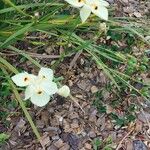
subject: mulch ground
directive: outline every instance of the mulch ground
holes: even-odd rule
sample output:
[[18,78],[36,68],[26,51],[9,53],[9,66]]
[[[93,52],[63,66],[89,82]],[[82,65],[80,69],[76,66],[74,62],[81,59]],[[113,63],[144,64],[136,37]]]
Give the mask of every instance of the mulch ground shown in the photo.
[[[50,150],[94,150],[93,143],[93,139],[98,139],[103,142],[98,150],[102,150],[107,144],[115,150],[150,150],[150,114],[149,107],[146,107],[142,110],[136,111],[136,118],[135,122],[130,123],[126,126],[118,127],[110,117],[110,113],[115,112],[119,116],[123,116],[130,104],[137,101],[143,102],[142,97],[137,97],[134,99],[127,95],[122,98],[122,104],[120,104],[123,108],[114,109],[109,105],[114,97],[114,92],[108,92],[105,88],[110,82],[101,70],[96,67],[95,63],[88,59],[85,54],[80,54],[76,61],[72,62],[74,55],[64,60],[56,69],[55,76],[64,76],[63,84],[69,85],[72,94],[75,98],[75,101],[69,98],[65,99],[57,95],[53,97],[51,102],[47,106],[43,108],[32,107],[28,109],[42,137],[41,142],[45,149]],[[36,142],[35,137],[30,126],[20,109],[12,110],[16,115],[9,116],[8,119],[11,123],[9,129],[3,127],[3,124],[0,124],[1,131],[7,131],[11,135],[7,143],[0,148],[2,150],[41,150],[43,149],[40,144]],[[149,2],[139,2],[131,0],[129,4],[127,0],[122,1],[117,1],[119,6],[117,12],[122,10],[129,16],[141,17],[144,14],[149,13]],[[99,98],[107,108],[106,113],[100,113],[93,104],[96,97],[95,93],[100,90],[104,90],[103,98]],[[29,61],[25,64],[17,64],[15,65],[35,73],[36,71]],[[43,64],[49,65],[52,60],[50,59],[44,59]],[[14,60],[14,55],[8,58]],[[107,141],[111,138],[111,142]]]
[[[76,101],[74,101],[69,98],[65,99],[57,95],[55,95],[50,103],[46,107],[42,108],[32,107],[28,109],[38,129],[42,136],[41,144],[48,150],[93,150],[92,142],[95,138],[99,139],[104,142],[99,149],[103,149],[108,139],[112,139],[112,141],[109,145],[115,149],[122,150],[132,150],[133,148],[136,150],[144,150],[149,149],[145,146],[150,147],[149,138],[149,128],[150,114],[145,112],[137,112],[137,118],[135,122],[123,127],[118,127],[114,122],[109,116],[110,112],[114,112],[118,114],[118,116],[123,116],[124,112],[120,109],[114,111],[109,104],[113,96],[112,93],[105,91],[103,101],[107,107],[107,113],[99,113],[97,109],[93,105],[93,101],[96,99],[95,94],[98,90],[102,90],[106,86],[109,81],[102,71],[98,69],[94,64],[90,62],[81,54],[71,70],[71,71],[68,70],[69,66],[69,63],[73,58],[68,59],[68,62],[66,61],[60,64],[56,71],[56,75],[59,76],[61,75],[65,77],[64,83],[70,86],[72,94],[76,99]],[[11,123],[10,127],[7,131],[12,135],[7,143],[2,149],[11,150],[23,150],[27,149],[34,150],[38,150],[42,149],[40,144],[36,143],[34,135],[26,119],[20,114],[21,110],[13,110],[18,116],[11,116],[8,118]],[[129,106],[131,101],[135,101],[136,100],[131,100],[128,96],[123,98],[123,105],[125,110]]]

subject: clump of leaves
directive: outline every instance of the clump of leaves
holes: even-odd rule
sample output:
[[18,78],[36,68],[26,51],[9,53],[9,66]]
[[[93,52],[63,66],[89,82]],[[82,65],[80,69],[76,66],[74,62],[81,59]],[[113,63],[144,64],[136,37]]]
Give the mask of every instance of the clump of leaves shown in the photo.
[[99,150],[100,146],[102,145],[102,141],[100,139],[96,138],[92,141],[92,142],[94,150]]
[[101,139],[97,138],[96,138],[92,141],[93,147],[94,150],[100,150],[98,149],[108,150],[112,150],[111,145],[113,142],[112,143],[112,139],[109,135],[105,140],[102,141]]
[[[111,119],[114,124],[120,127],[121,127],[128,124],[128,123],[133,122],[134,122],[136,118],[135,113],[137,109],[137,106],[135,104],[131,104],[127,109],[123,110],[122,109],[124,115],[123,116],[119,116],[119,115],[116,110],[120,107],[121,107],[121,102],[122,100],[118,98],[117,100],[112,100],[109,105],[114,109],[114,111],[106,115],[111,118]],[[107,108],[105,102],[103,100],[102,91],[95,93],[95,99],[93,103],[93,104],[97,109],[99,113],[107,113]]]
[[102,99],[103,99],[101,92],[97,92],[95,95],[95,101],[94,99],[93,104],[97,109],[99,113],[106,113],[106,106],[104,104]]
[[0,145],[6,142],[6,140],[8,140],[10,136],[11,135],[9,135],[5,133],[0,133]]
[[139,60],[135,57],[130,55],[128,59],[126,70],[126,72],[125,70],[126,74],[131,75],[135,74],[136,72],[136,74],[139,73],[146,73],[149,69],[149,63],[148,65],[149,61],[149,58],[145,55],[140,57],[144,57],[143,58]]

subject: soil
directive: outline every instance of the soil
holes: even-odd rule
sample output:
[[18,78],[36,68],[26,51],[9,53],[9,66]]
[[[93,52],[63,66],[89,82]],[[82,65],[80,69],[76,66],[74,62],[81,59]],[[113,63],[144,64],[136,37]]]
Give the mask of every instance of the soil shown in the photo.
[[[10,116],[7,118],[11,123],[9,128],[5,128],[2,122],[0,122],[0,131],[5,131],[11,135],[9,140],[0,149],[1,150],[44,150],[42,149],[51,150],[94,150],[93,142],[95,138],[103,142],[97,150],[103,150],[107,146],[111,147],[115,150],[150,150],[150,117],[149,104],[143,109],[139,109],[135,112],[136,118],[134,122],[130,122],[125,126],[118,127],[110,115],[113,112],[119,116],[124,116],[126,110],[132,103],[138,101],[143,102],[142,97],[131,98],[130,95],[126,95],[122,98],[121,105],[116,109],[112,108],[110,104],[116,95],[114,94],[114,90],[108,92],[105,87],[109,86],[110,81],[102,70],[98,69],[94,62],[93,62],[84,54],[82,53],[78,55],[74,54],[66,58],[56,67],[55,74],[56,77],[62,76],[66,78],[62,82],[70,87],[72,95],[75,97],[75,101],[69,98],[65,99],[55,94],[48,106],[41,108],[33,106],[28,108],[28,110],[32,117],[42,137],[40,145],[35,139],[36,138],[29,124],[19,108],[11,110],[15,115]],[[141,17],[146,14],[149,14],[150,3],[148,1],[122,0],[109,0],[110,3],[116,7],[116,14],[120,16],[133,16],[137,18]],[[60,48],[54,55],[52,47],[47,46],[45,53],[48,55],[53,55],[54,57],[41,59],[37,58],[43,66],[50,66],[59,56],[61,51],[64,51]],[[18,67],[33,73],[38,71],[28,60],[25,64],[18,61],[18,63],[15,61],[20,59],[20,56],[9,56],[9,60]],[[106,108],[106,113],[100,113],[94,104],[95,99],[97,99],[96,93],[99,91],[103,91],[103,97],[98,99],[103,103]],[[32,48],[29,48],[27,44],[18,43],[18,48],[23,49],[27,49],[27,52],[33,53]],[[111,142],[107,141],[111,138]],[[41,53],[36,56],[42,55]],[[123,14],[121,13],[123,9]],[[13,99],[13,94],[11,98]]]

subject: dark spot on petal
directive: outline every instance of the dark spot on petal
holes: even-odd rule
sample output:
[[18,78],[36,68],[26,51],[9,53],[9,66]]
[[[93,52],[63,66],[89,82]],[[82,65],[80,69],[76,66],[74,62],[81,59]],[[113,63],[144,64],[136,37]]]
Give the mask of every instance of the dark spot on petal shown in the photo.
[[24,79],[25,83],[28,79],[26,76]]
[[97,10],[98,9],[98,5],[97,7],[96,5],[94,9]]
[[42,78],[46,78],[43,74]]
[[42,91],[41,91],[36,92],[40,95],[41,93],[42,95]]

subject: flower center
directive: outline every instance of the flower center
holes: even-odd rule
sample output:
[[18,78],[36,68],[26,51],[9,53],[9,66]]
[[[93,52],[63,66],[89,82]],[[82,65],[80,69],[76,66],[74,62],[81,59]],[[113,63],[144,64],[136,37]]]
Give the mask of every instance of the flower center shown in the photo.
[[42,78],[45,79],[46,78],[43,74]]
[[30,79],[27,77],[25,77],[24,80],[26,82]]
[[95,9],[93,10],[98,10],[98,6],[95,4],[91,4],[91,6]]
[[79,3],[84,2],[86,1],[84,0],[78,0]]
[[38,91],[37,94],[40,95],[42,94],[42,91]]
[[94,9],[97,10],[98,8],[98,6],[95,6]]

